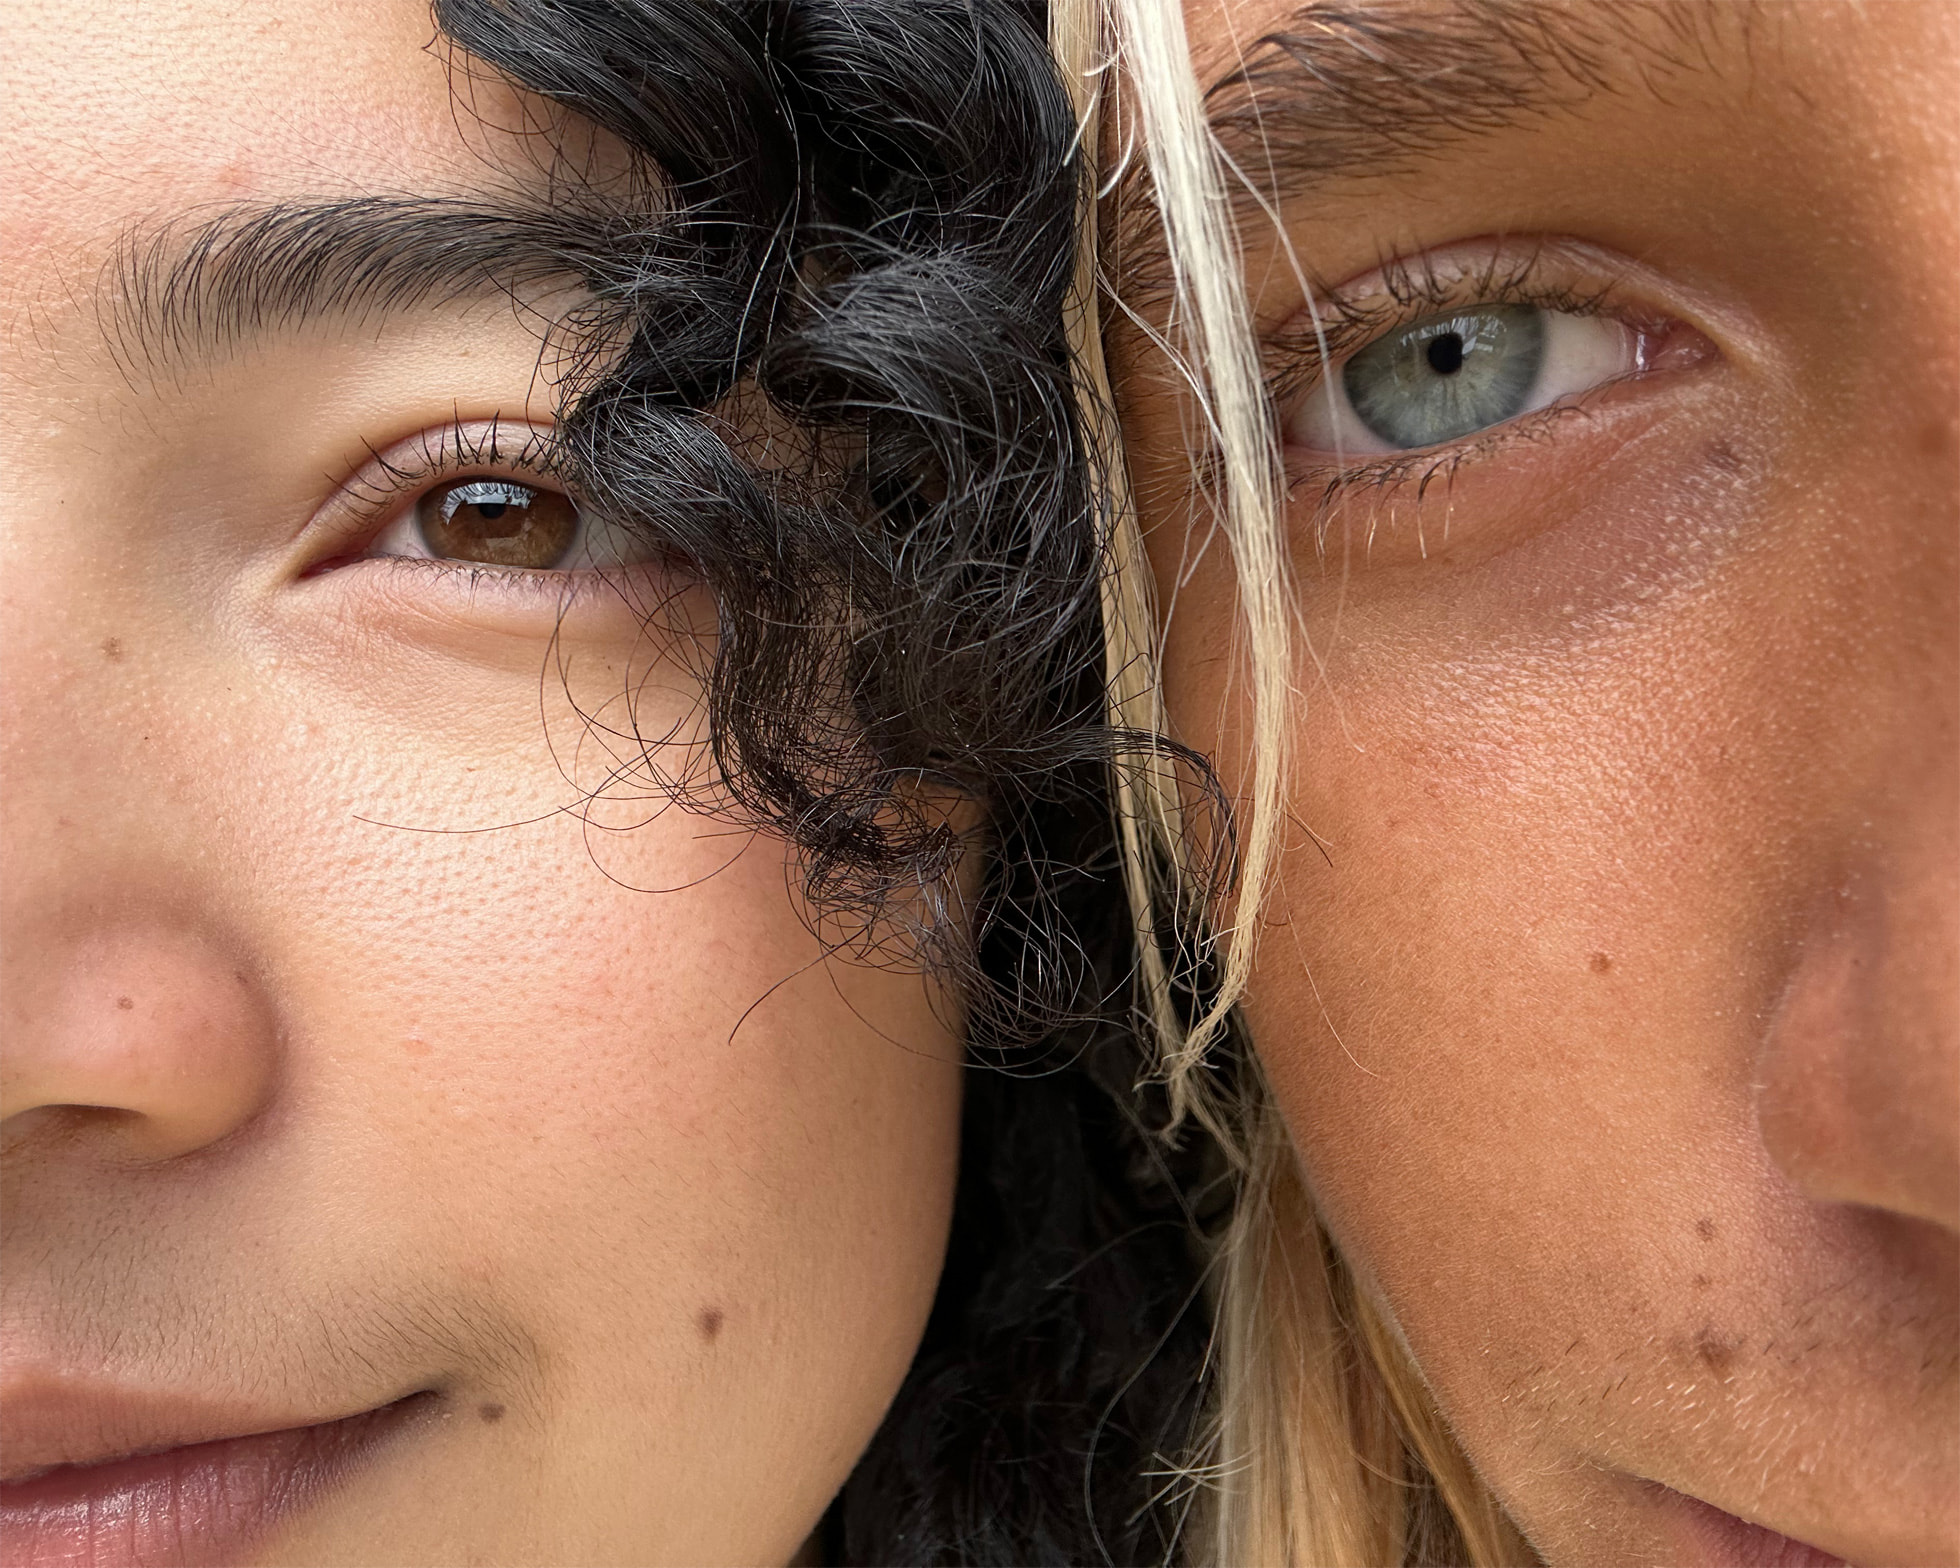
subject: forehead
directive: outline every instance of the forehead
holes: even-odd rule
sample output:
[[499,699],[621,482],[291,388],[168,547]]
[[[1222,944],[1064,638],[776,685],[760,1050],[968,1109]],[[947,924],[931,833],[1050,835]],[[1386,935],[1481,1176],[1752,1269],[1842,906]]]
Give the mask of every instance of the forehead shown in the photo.
[[206,208],[283,199],[460,187],[480,181],[482,159],[496,133],[481,127],[517,124],[518,102],[491,79],[460,83],[477,114],[459,117],[451,88],[453,58],[437,40],[425,0],[147,0],[141,9],[35,0],[8,9],[8,47],[0,53],[0,95],[9,107],[0,129],[0,248],[9,258],[6,313],[56,317],[71,308],[124,230]]

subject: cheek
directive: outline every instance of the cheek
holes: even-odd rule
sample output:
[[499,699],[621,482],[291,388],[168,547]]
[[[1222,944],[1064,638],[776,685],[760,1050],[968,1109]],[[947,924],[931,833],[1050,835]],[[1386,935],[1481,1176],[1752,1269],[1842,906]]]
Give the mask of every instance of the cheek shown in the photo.
[[[1747,459],[1727,447],[1667,466],[1682,482],[1631,484],[1563,512],[1533,540],[1468,568],[1302,580],[1321,665],[1303,674],[1288,849],[1266,917],[1246,1014],[1319,1203],[1361,1276],[1386,1298],[1473,1455],[1500,1480],[1613,1447],[1629,1430],[1662,1454],[1686,1441],[1659,1416],[1712,1376],[1783,1395],[1811,1371],[1751,1360],[1736,1347],[1774,1345],[1859,1246],[1796,1198],[1768,1161],[1755,1120],[1754,1085],[1762,1027],[1786,981],[1805,911],[1840,872],[1858,824],[1878,815],[1899,676],[1864,645],[1912,588],[1847,547],[1842,506],[1765,493]],[[1230,600],[1210,565],[1180,593],[1169,675],[1171,710],[1200,745],[1215,714],[1229,716],[1220,762],[1233,785],[1244,731],[1222,649]],[[1849,1362],[1816,1383],[1859,1410]]]
[[[513,703],[502,762],[475,732],[448,748],[390,732],[385,742],[317,707],[308,744],[261,748],[285,773],[255,823],[254,920],[286,1012],[278,1138],[284,1211],[335,1242],[319,1263],[338,1279],[368,1259],[395,1295],[512,1324],[524,1340],[519,1399],[552,1429],[548,1463],[592,1501],[592,1528],[710,1555],[738,1537],[766,1556],[778,1528],[805,1530],[869,1437],[912,1357],[938,1280],[956,1168],[961,1047],[958,1006],[918,976],[827,960],[792,892],[797,872],[781,843],[642,797],[628,822],[558,810],[579,797],[541,753],[533,688],[528,726]],[[504,1423],[479,1442],[525,1441],[531,1424]]]
[[430,1239],[448,1251],[486,1251],[493,1266],[561,1303],[567,1333],[588,1337],[603,1321],[593,1291],[633,1298],[632,1332],[649,1328],[648,1290],[682,1324],[732,1290],[753,1302],[802,1285],[824,1247],[858,1248],[878,1232],[926,1231],[949,1180],[959,1047],[929,986],[911,975],[864,973],[823,957],[787,893],[794,872],[780,846],[675,811],[605,845],[605,871],[594,865],[581,824],[563,818],[497,835],[418,836],[340,907],[354,913],[308,942],[307,989],[294,1002],[317,1034],[294,1059],[317,1070],[322,1118],[371,1117],[375,1152],[404,1164],[444,1234]]

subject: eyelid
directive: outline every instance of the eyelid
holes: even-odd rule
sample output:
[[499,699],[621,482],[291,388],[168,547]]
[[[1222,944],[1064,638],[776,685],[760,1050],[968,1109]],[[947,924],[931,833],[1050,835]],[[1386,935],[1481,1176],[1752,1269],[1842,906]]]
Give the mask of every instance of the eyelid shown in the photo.
[[302,577],[354,563],[431,485],[477,475],[563,491],[578,499],[564,477],[561,440],[551,427],[492,418],[429,427],[383,449],[369,447],[366,461],[340,483],[306,528],[306,559]]
[[[1611,319],[1630,339],[1628,372],[1600,386],[1698,362],[1717,353],[1711,341],[1679,316],[1650,303],[1655,294],[1671,293],[1636,263],[1579,241],[1547,237],[1522,243],[1495,239],[1459,242],[1391,259],[1335,288],[1314,284],[1311,302],[1265,340],[1268,394],[1283,431],[1290,429],[1314,400],[1328,397],[1328,384],[1360,350],[1429,316],[1475,305],[1525,305],[1559,316]],[[1335,486],[1397,479],[1497,447],[1570,398],[1560,398],[1551,405],[1432,447],[1338,451],[1286,443],[1323,480],[1338,470]]]
[[1309,302],[1267,337],[1268,387],[1277,405],[1318,383],[1325,367],[1336,366],[1383,333],[1459,304],[1521,304],[1574,315],[1612,314],[1635,328],[1672,320],[1657,309],[1645,308],[1624,286],[1637,267],[1579,241],[1548,239],[1523,244],[1492,239],[1457,242],[1410,254],[1393,255],[1368,271],[1335,286],[1309,279]]

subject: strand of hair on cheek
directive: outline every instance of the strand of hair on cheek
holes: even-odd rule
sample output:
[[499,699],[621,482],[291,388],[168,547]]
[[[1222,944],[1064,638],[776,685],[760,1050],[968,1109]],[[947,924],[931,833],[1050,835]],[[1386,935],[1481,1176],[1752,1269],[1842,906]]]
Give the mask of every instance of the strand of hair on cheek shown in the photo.
[[[1166,876],[1181,882],[1185,826],[1175,765],[1156,742],[1165,732],[1155,634],[1156,609],[1140,525],[1132,496],[1102,339],[1097,223],[1097,180],[1103,97],[1108,76],[1100,0],[1050,0],[1050,42],[1075,108],[1081,213],[1075,272],[1067,304],[1067,328],[1079,417],[1103,522],[1105,561],[1099,583],[1108,725],[1136,745],[1112,758],[1114,811],[1145,1007],[1160,1063],[1174,1058],[1184,1044],[1185,1025],[1173,1000],[1173,976],[1162,938],[1180,902],[1178,885],[1165,886]],[[1171,1082],[1173,1126],[1192,1108],[1185,1078]],[[1198,1113],[1209,1123],[1217,1120],[1205,1106]]]
[[1243,285],[1240,248],[1231,224],[1224,161],[1207,124],[1179,0],[1102,0],[1103,15],[1121,55],[1125,89],[1139,111],[1146,160],[1163,224],[1172,274],[1174,316],[1202,373],[1185,377],[1200,393],[1201,412],[1214,449],[1218,481],[1214,497],[1232,555],[1240,610],[1232,657],[1247,658],[1252,715],[1241,845],[1218,982],[1204,1009],[1163,1062],[1175,1103],[1190,1103],[1189,1082],[1244,991],[1253,962],[1260,912],[1278,868],[1283,792],[1289,775],[1293,599],[1283,532],[1283,475],[1265,404],[1265,391]]

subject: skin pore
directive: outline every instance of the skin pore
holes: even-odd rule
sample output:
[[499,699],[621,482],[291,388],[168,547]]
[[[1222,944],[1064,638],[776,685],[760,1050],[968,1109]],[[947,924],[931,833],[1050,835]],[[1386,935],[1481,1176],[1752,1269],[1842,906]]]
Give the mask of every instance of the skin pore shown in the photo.
[[[421,0],[239,7],[185,0],[127,15],[53,4],[15,8],[6,57],[1,395],[17,433],[4,500],[5,1190],[0,1292],[0,1480],[148,1449],[320,1424],[405,1401],[344,1472],[293,1507],[261,1509],[189,1561],[779,1563],[795,1554],[876,1427],[910,1360],[931,1301],[950,1212],[959,1099],[957,1008],[918,976],[825,960],[784,846],[663,801],[630,736],[671,736],[661,766],[698,761],[697,649],[646,633],[635,605],[713,624],[684,577],[593,529],[565,549],[494,544],[488,566],[414,559],[460,541],[449,483],[482,537],[531,491],[541,532],[569,526],[549,476],[526,469],[554,407],[537,321],[564,301],[480,294],[342,314],[305,307],[228,336],[158,330],[117,289],[130,236],[162,246],[237,206],[478,193],[535,158],[510,132],[534,112],[485,78],[461,114]],[[0,1561],[178,1562],[166,1541],[91,1542],[39,1493],[0,1492]]]
[[[1950,104],[1960,65],[1955,12],[1941,5],[1521,6],[1189,0],[1185,18],[1223,143],[1280,221],[1243,204],[1249,290],[1284,434],[1293,589],[1302,615],[1287,846],[1244,1010],[1317,1203],[1359,1278],[1399,1328],[1468,1456],[1543,1557],[1555,1565],[1818,1560],[1767,1532],[1861,1564],[1960,1561],[1960,990],[1955,977],[1957,682],[1960,153]],[[1166,690],[1175,731],[1243,785],[1249,724],[1228,551],[1206,520],[1187,457],[1193,410],[1141,332],[1115,344],[1125,436],[1167,621]],[[1446,418],[1395,425],[1398,392],[1360,351],[1427,322],[1400,360],[1418,380],[1471,368],[1479,337],[1526,322],[1546,334],[1542,371]],[[1148,318],[1164,296],[1148,250],[1121,259],[1120,285]]]

